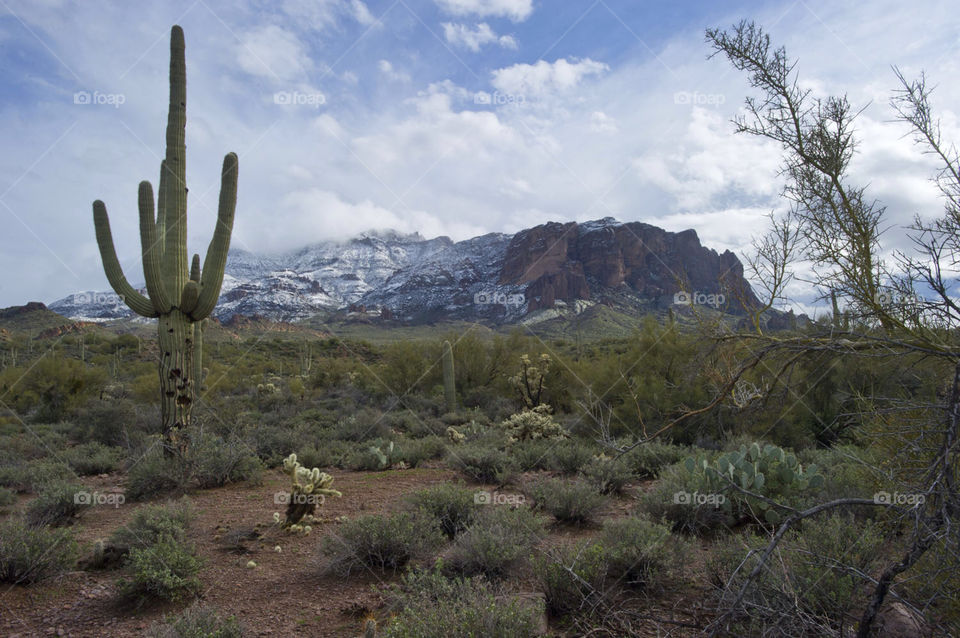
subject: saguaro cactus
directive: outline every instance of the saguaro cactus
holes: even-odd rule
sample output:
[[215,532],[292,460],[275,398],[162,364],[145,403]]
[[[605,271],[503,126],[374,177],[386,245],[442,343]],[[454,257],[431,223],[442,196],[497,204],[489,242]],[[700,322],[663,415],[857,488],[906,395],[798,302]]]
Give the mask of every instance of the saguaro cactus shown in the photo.
[[196,376],[201,361],[202,333],[200,324],[214,309],[220,293],[233,224],[237,191],[238,159],[235,153],[228,153],[223,160],[217,224],[201,272],[200,255],[193,254],[192,264],[188,264],[185,168],[186,79],[183,30],[176,25],[171,28],[170,61],[170,93],[166,140],[166,154],[161,166],[156,216],[152,186],[147,180],[139,184],[138,203],[143,266],[148,296],[142,295],[128,283],[117,258],[105,205],[100,199],[93,203],[93,215],[97,240],[107,278],[115,291],[134,312],[145,317],[157,318],[160,353],[159,366],[163,430],[167,441],[180,447],[176,433],[189,423],[191,410],[200,380]]
[[455,385],[454,362],[453,354],[451,345],[448,341],[444,341],[442,347],[442,367],[445,405],[447,413],[452,413],[456,411],[457,406]]

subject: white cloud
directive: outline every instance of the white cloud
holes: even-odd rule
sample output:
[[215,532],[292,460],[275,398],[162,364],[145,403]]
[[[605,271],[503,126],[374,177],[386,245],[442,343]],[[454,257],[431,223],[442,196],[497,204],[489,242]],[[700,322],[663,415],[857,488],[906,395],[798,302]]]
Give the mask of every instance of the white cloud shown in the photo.
[[391,62],[384,59],[378,60],[378,70],[385,76],[392,81],[409,82],[411,79],[409,74],[396,70]]
[[241,68],[252,75],[283,81],[303,79],[313,64],[306,52],[303,44],[294,33],[275,25],[269,25],[243,33],[238,48],[238,61]]
[[480,17],[505,17],[517,22],[526,20],[531,14],[533,10],[533,0],[435,0],[438,6],[444,11],[450,14],[459,16],[466,15],[474,15]]
[[515,39],[509,35],[498,36],[487,23],[477,24],[474,28],[458,23],[443,23],[444,36],[448,43],[454,46],[464,48],[474,52],[479,52],[484,45],[494,43],[504,48],[517,49],[517,43]]
[[588,59],[569,61],[565,59],[559,59],[552,63],[540,60],[533,64],[520,63],[493,71],[492,85],[500,91],[508,94],[538,97],[551,93],[572,90],[586,77],[601,74],[609,69],[608,65]]
[[284,0],[280,6],[281,11],[295,20],[299,26],[316,30],[323,30],[335,25],[345,17],[351,18],[363,25],[372,24],[375,20],[365,3],[360,0]]

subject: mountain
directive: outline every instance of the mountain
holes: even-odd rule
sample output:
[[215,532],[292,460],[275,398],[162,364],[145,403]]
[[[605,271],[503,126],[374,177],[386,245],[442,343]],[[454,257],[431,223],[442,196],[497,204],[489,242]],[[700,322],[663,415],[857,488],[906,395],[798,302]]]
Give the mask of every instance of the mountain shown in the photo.
[[[223,322],[237,315],[291,321],[335,313],[397,320],[417,324],[449,319],[462,319],[494,324],[533,320],[602,304],[625,310],[644,312],[669,307],[682,290],[691,302],[723,305],[723,291],[733,286],[752,296],[740,262],[729,250],[721,254],[702,246],[694,229],[675,233],[641,222],[622,223],[609,217],[584,223],[548,223],[511,234],[493,233],[454,243],[449,237],[427,239],[418,234],[401,234],[393,231],[369,232],[344,242],[320,242],[290,253],[266,256],[235,248],[229,252],[220,300],[214,315]],[[80,292],[50,304],[50,310],[75,319],[92,321],[134,316],[114,293]],[[735,313],[739,307],[727,298],[727,311]]]

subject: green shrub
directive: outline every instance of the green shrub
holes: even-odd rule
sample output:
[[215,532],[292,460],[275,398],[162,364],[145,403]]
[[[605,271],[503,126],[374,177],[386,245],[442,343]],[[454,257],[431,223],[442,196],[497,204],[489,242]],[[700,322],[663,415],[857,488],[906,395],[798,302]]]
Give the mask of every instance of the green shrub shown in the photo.
[[622,494],[624,488],[632,478],[631,470],[623,459],[615,459],[597,458],[588,463],[582,471],[584,478],[602,494]]
[[22,463],[15,463],[8,465],[0,465],[0,486],[10,488],[18,492],[39,492],[45,484],[76,480],[77,476],[67,464],[51,459],[37,459]]
[[[841,626],[850,624],[851,615],[858,615],[867,602],[867,594],[873,588],[856,573],[875,573],[882,559],[883,536],[876,525],[859,523],[850,513],[836,512],[826,518],[805,520],[801,528],[789,531],[779,545],[778,550],[747,591],[743,603],[752,610],[746,625],[731,628],[753,635],[774,629],[788,635],[837,635]],[[755,567],[759,552],[770,540],[765,537],[735,537],[718,544],[708,562],[708,571],[715,586],[721,608],[732,601],[733,592],[739,592],[748,574]],[[722,589],[729,581],[730,587],[725,596]],[[750,549],[756,550],[747,558]]]
[[344,468],[349,466],[348,460],[355,447],[346,442],[333,440],[325,440],[312,445],[300,447],[297,452],[297,457],[304,467],[317,467],[322,468],[335,467]]
[[197,575],[201,566],[201,560],[193,555],[193,547],[165,535],[147,547],[131,549],[125,565],[126,576],[118,580],[117,586],[121,596],[141,603],[152,599],[158,599],[175,601],[200,593],[201,583]]
[[344,575],[365,567],[384,571],[388,570],[395,571],[438,547],[443,541],[443,534],[436,521],[423,515],[402,512],[386,516],[369,515],[347,521],[340,527],[339,531],[324,538],[321,552],[328,558],[327,571]]
[[446,454],[448,446],[446,440],[439,436],[432,435],[414,440],[406,440],[400,443],[399,456],[400,460],[412,468],[416,467],[424,461],[434,459],[441,458]]
[[125,486],[125,496],[132,501],[146,500],[154,497],[181,493],[186,490],[188,483],[188,473],[182,462],[176,458],[165,456],[161,450],[155,448],[134,462],[128,470]]
[[213,609],[199,604],[193,605],[185,610],[179,615],[172,615],[165,618],[163,623],[156,623],[144,634],[148,638],[241,638],[244,634],[235,616],[223,618]]
[[361,443],[347,458],[345,462],[348,468],[355,471],[379,471],[389,469],[400,460],[400,448],[392,441],[385,441],[379,439],[365,443]]
[[17,503],[17,495],[15,491],[4,487],[0,487],[0,511],[1,511]]
[[695,476],[678,463],[664,468],[661,472],[660,479],[651,490],[643,495],[638,506],[640,511],[644,512],[655,520],[665,519],[671,523],[673,531],[691,535],[704,536],[727,531],[731,523],[728,514],[717,502],[720,498],[726,499],[726,494],[715,495]]
[[494,447],[477,443],[472,443],[457,446],[449,451],[448,463],[470,480],[480,483],[493,484],[502,484],[507,482],[513,473],[515,466],[511,458],[504,452]]
[[603,547],[596,543],[581,542],[573,546],[560,550],[558,556],[541,556],[534,560],[534,572],[546,599],[546,609],[551,616],[560,617],[585,609],[601,599],[607,592],[602,588],[606,578]]
[[605,503],[605,499],[592,486],[585,482],[577,480],[563,480],[550,478],[536,480],[529,484],[526,491],[533,499],[537,508],[545,511],[553,516],[560,522],[581,524],[591,522]]
[[36,528],[19,519],[9,518],[0,522],[0,582],[17,585],[30,584],[59,574],[72,567],[77,557],[78,547],[70,530],[61,529]]
[[679,462],[689,454],[689,449],[682,446],[656,441],[652,441],[635,447],[625,454],[622,458],[636,477],[642,479],[658,477],[662,468]]
[[451,539],[468,527],[475,518],[478,512],[478,507],[475,501],[475,490],[465,488],[461,485],[442,483],[418,491],[410,495],[408,499],[415,507],[436,519],[442,531]]
[[380,634],[386,638],[442,638],[480,636],[492,638],[530,638],[540,635],[539,626],[543,612],[542,605],[532,601],[525,602],[505,594],[481,578],[462,578],[448,579],[436,572],[414,571],[404,576],[401,585],[392,589],[392,596],[400,611],[389,624],[385,624]]
[[88,403],[79,413],[76,419],[77,425],[83,432],[82,440],[92,439],[106,446],[120,445],[125,442],[127,431],[135,425],[137,419],[135,405],[131,400],[122,399],[109,401],[95,400]]
[[487,505],[472,524],[455,541],[444,564],[447,568],[462,575],[470,576],[481,575],[491,579],[502,578],[515,565],[523,561],[543,535],[543,521],[525,506],[514,509],[496,505]]
[[40,527],[44,525],[57,526],[70,524],[89,507],[89,503],[84,499],[78,496],[85,492],[85,486],[63,482],[48,484],[43,487],[39,495],[26,506],[26,519],[29,524]]
[[539,440],[532,440],[514,444],[510,449],[511,456],[521,471],[525,472],[550,469],[552,465],[551,450],[557,443],[553,441]]
[[167,537],[179,543],[186,543],[187,531],[197,515],[196,510],[190,501],[185,497],[178,501],[165,504],[155,504],[143,505],[137,508],[126,525],[116,530],[111,536],[111,543],[116,546],[128,549],[138,548],[142,549],[155,544],[162,538]]
[[575,475],[593,459],[593,452],[591,447],[578,440],[567,440],[557,444],[551,451],[549,465],[550,469],[555,470],[567,475]]
[[84,476],[114,472],[121,468],[123,453],[120,448],[106,446],[98,442],[90,442],[70,448],[64,453],[65,460],[78,475]]
[[261,482],[263,466],[259,459],[246,444],[234,437],[225,440],[219,437],[205,435],[189,447],[188,460],[192,482],[201,489],[220,487],[231,483],[242,482],[257,485]]

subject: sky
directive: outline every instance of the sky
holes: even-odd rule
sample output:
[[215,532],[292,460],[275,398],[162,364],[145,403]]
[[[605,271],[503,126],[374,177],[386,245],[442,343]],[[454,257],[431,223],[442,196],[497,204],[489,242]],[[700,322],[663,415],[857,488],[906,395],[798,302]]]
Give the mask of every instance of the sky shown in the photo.
[[[169,28],[178,23],[185,30],[187,74],[187,162],[189,251],[204,254],[215,224],[221,160],[229,150],[240,155],[239,194],[232,246],[269,254],[382,228],[459,240],[490,232],[513,232],[549,221],[583,221],[609,216],[677,231],[694,228],[706,246],[743,255],[766,226],[766,214],[784,211],[779,148],[734,132],[731,121],[751,91],[744,76],[721,57],[710,58],[703,30],[754,19],[795,59],[801,84],[816,96],[846,93],[863,112],[857,120],[858,151],[851,174],[888,208],[884,250],[910,247],[905,227],[917,215],[931,219],[943,211],[931,179],[935,166],[894,119],[888,99],[897,86],[893,64],[911,78],[923,71],[936,87],[932,101],[947,140],[960,140],[960,15],[952,2],[739,1],[559,0],[178,0],[161,2],[0,0],[0,307],[61,298],[77,290],[108,290],[94,238],[91,202],[105,200],[121,262],[131,282],[142,281],[136,196],[138,182],[158,178],[168,100]],[[803,310],[811,292],[795,283],[794,306]]]

